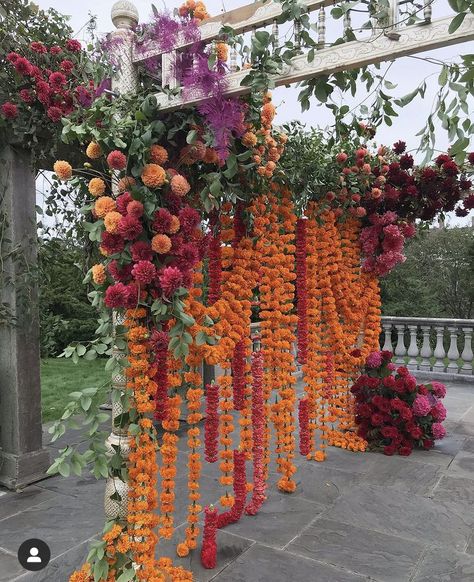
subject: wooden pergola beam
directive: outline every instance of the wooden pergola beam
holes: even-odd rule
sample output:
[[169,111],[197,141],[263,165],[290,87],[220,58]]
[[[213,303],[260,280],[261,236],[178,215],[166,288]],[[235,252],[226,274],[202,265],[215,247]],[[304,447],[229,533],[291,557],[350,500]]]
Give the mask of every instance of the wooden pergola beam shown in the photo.
[[[461,26],[451,35],[448,30],[452,17],[443,18],[424,25],[414,25],[395,31],[400,35],[397,41],[382,34],[377,36],[329,47],[316,51],[313,62],[309,63],[305,54],[295,57],[283,73],[274,77],[276,86],[288,85],[320,76],[357,68],[370,64],[394,60],[398,58],[450,45],[474,40],[474,14],[468,14]],[[200,93],[189,91],[186,99],[181,95],[169,96],[161,93],[156,95],[160,108],[167,111],[194,104],[204,101],[208,96]],[[227,74],[227,94],[232,97],[248,93],[249,88],[241,84],[248,73],[248,69]]]

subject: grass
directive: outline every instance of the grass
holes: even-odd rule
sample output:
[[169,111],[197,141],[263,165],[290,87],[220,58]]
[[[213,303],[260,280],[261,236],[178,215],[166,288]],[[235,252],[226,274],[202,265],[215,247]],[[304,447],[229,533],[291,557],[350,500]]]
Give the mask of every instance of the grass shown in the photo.
[[[103,385],[110,379],[110,375],[104,371],[106,360],[102,359],[87,361],[79,361],[76,365],[70,359],[56,358],[42,359],[41,367],[42,411],[44,423],[60,418],[69,400],[68,395],[72,392],[81,390],[85,388]],[[103,389],[105,399],[106,385]]]

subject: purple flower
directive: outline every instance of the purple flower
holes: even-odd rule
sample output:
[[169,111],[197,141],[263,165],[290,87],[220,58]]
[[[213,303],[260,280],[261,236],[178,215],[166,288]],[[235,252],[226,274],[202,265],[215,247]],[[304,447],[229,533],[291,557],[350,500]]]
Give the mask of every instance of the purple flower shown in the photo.
[[374,352],[369,355],[366,360],[366,363],[367,367],[372,368],[377,368],[381,366],[382,364],[382,356],[380,351],[376,352]]
[[444,426],[439,422],[434,422],[432,426],[432,431],[434,439],[439,440],[444,438],[446,434],[446,430]]
[[431,405],[428,398],[423,395],[418,395],[413,403],[412,407],[413,413],[417,416],[424,416],[428,415],[431,409]]

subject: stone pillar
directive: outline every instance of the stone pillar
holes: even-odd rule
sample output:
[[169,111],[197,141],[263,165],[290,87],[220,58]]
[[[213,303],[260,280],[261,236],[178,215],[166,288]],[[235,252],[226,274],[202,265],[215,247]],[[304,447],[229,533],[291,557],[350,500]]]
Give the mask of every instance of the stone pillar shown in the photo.
[[37,264],[37,241],[35,203],[36,190],[35,177],[29,153],[6,146],[0,153],[0,234],[2,262],[0,276],[1,303],[6,306],[14,320],[9,322],[10,317],[3,318],[0,311],[0,484],[12,489],[20,488],[44,477],[50,462],[48,453],[42,446],[41,397],[39,335],[38,292],[35,276]]

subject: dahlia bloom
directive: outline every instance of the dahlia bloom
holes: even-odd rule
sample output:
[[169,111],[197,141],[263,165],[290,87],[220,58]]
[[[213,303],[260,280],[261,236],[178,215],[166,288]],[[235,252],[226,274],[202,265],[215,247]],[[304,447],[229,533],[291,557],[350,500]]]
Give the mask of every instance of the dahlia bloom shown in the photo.
[[371,368],[377,368],[382,365],[382,357],[381,352],[373,352],[368,356],[366,361],[366,365]]
[[133,266],[132,273],[133,276],[137,282],[143,285],[149,284],[155,279],[156,275],[156,269],[154,265],[149,261],[145,260],[141,260]]
[[58,178],[63,181],[69,180],[72,176],[72,167],[68,162],[61,160],[55,162],[53,169]]
[[108,154],[107,159],[107,163],[109,168],[117,170],[122,170],[126,167],[127,159],[125,155],[121,151],[115,150]]
[[166,172],[160,165],[151,163],[146,165],[145,166],[142,173],[141,178],[144,185],[150,188],[156,188],[160,187],[165,183],[166,179]]
[[130,249],[132,255],[132,259],[137,262],[141,260],[146,260],[151,261],[153,257],[152,249],[149,243],[145,241],[137,241],[132,244]]
[[119,234],[119,225],[121,218],[122,220],[122,216],[119,212],[113,211],[106,214],[104,218],[104,222],[105,228],[108,233],[115,234]]
[[86,155],[91,159],[96,159],[100,158],[102,154],[102,150],[100,145],[95,142],[90,142],[86,149]]
[[435,381],[431,383],[432,390],[436,397],[440,398],[444,398],[446,394],[446,386],[439,382],[435,382]]
[[4,116],[8,119],[15,119],[18,115],[18,106],[10,102],[5,102],[1,107],[2,112]]
[[168,160],[168,153],[166,149],[162,146],[156,144],[151,146],[150,151],[150,162],[163,166]]
[[435,422],[432,426],[432,431],[434,439],[438,440],[443,439],[446,435],[446,430],[444,426],[439,422]]
[[153,237],[152,241],[151,246],[154,251],[159,254],[164,254],[168,253],[171,249],[172,245],[171,240],[167,235],[163,234],[158,234]]
[[173,294],[182,284],[183,280],[183,276],[181,272],[177,267],[170,266],[164,268],[159,278],[160,285],[163,291],[164,297],[171,298]]
[[183,197],[189,192],[191,188],[189,183],[185,177],[180,175],[175,175],[171,180],[171,189],[173,193],[181,197]]
[[429,400],[426,396],[418,395],[413,403],[412,407],[413,413],[417,416],[425,416],[429,414],[431,407]]
[[100,178],[92,178],[89,183],[88,185],[88,189],[90,193],[92,196],[97,197],[103,195],[106,189],[106,185],[104,181]]
[[134,240],[142,233],[143,229],[142,225],[138,219],[131,215],[122,216],[120,213],[115,213],[120,216],[120,220],[118,226],[118,232],[127,240]]
[[104,301],[106,306],[110,308],[118,308],[125,307],[129,298],[129,290],[127,286],[122,283],[117,283],[108,287],[105,293],[105,297]]
[[441,422],[445,420],[447,415],[447,411],[445,407],[442,402],[438,401],[435,405],[431,410],[431,414],[437,421]]
[[92,270],[92,278],[95,284],[102,285],[106,280],[106,273],[104,265],[100,264],[97,264],[92,267],[91,272]]
[[129,192],[124,192],[124,193],[118,196],[116,201],[117,205],[117,209],[120,213],[124,215],[127,214],[127,207],[129,203],[133,200]]
[[104,218],[108,213],[116,210],[116,203],[111,197],[107,196],[102,196],[95,201],[94,208],[94,212],[98,218]]

